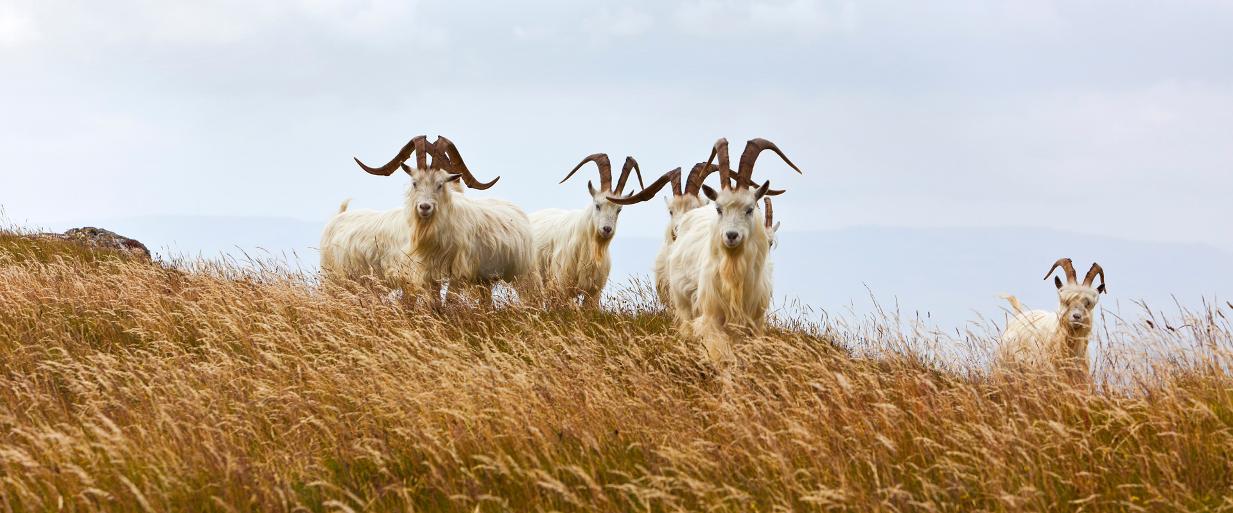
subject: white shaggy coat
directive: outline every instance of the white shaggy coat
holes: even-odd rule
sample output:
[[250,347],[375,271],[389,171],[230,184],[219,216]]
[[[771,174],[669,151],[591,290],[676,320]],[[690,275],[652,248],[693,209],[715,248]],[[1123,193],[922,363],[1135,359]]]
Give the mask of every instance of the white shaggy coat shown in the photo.
[[670,277],[668,270],[668,261],[673,243],[678,237],[677,233],[682,219],[685,213],[705,205],[706,201],[699,196],[691,194],[666,198],[667,207],[670,218],[665,230],[664,238],[654,263],[654,271],[656,290],[661,301],[667,309],[672,309]]
[[[734,333],[761,334],[772,295],[772,282],[767,261],[770,245],[762,215],[752,190],[725,191],[715,201],[716,206],[731,212],[723,217],[714,209],[696,209],[685,213],[678,228],[678,235],[669,252],[668,262],[669,284],[674,316],[680,329],[703,339],[709,358],[715,362],[730,361],[733,357],[728,339]],[[742,229],[741,242],[736,248],[725,245],[722,240],[724,233],[734,229]]]
[[[609,277],[611,262],[609,247],[615,232],[617,206],[602,199],[597,199],[596,205],[580,210],[548,209],[532,213],[530,217],[535,243],[536,263],[546,291],[563,298],[573,299],[582,294],[584,306],[596,307]],[[600,225],[607,226],[612,230],[607,237],[601,236]]]
[[1005,296],[1014,311],[1013,317],[1009,320],[1002,336],[995,363],[997,370],[1064,371],[1072,372],[1082,378],[1088,377],[1089,365],[1087,354],[1092,323],[1091,312],[1099,298],[1097,292],[1092,288],[1074,284],[1065,286],[1059,290],[1059,311],[1033,310],[1025,311],[1015,296]]
[[[446,283],[460,289],[478,285],[482,294],[488,297],[492,285],[499,281],[516,282],[533,281],[534,271],[532,234],[528,217],[520,208],[509,202],[495,199],[473,199],[461,194],[461,189],[451,182],[458,177],[439,170],[414,170],[412,184],[407,190],[404,207],[383,212],[369,211],[345,212],[346,204],[326,227],[322,240],[322,269],[329,275],[339,275],[354,278],[371,275],[388,285],[409,292],[427,293],[430,299],[437,299]],[[417,215],[417,208],[426,201],[433,204],[432,214],[428,216]]]
[[410,230],[405,208],[381,211],[367,209],[347,211],[349,200],[342,204],[337,214],[327,223],[320,242],[321,268],[327,277],[342,277],[353,280],[370,277],[391,288],[405,289],[418,282],[417,268],[410,259]]

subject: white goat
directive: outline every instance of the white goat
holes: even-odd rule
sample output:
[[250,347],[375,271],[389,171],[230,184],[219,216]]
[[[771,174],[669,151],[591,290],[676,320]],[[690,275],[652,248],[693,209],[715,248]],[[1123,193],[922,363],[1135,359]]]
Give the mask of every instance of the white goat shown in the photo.
[[715,143],[707,166],[718,154],[721,191],[703,185],[703,192],[715,205],[715,209],[695,209],[684,214],[678,227],[678,238],[672,245],[667,263],[674,314],[681,329],[703,339],[708,357],[717,364],[733,358],[728,340],[732,333],[760,334],[773,292],[767,259],[771,243],[759,202],[765,196],[783,193],[769,189],[769,181],[757,186],[752,179],[753,166],[762,150],[771,149],[796,171],[801,172],[773,143],[764,139],[750,139],[742,155],[736,175],[731,175],[726,138]]
[[664,238],[654,264],[656,290],[660,300],[666,308],[671,309],[670,283],[667,267],[668,258],[672,244],[677,238],[677,230],[684,213],[705,205],[708,201],[699,195],[700,188],[707,174],[718,169],[716,166],[699,163],[694,166],[689,175],[683,192],[680,178],[681,168],[674,168],[638,193],[626,197],[610,199],[614,203],[629,205],[650,200],[668,183],[672,184],[672,196],[664,198],[670,218],[665,230]]
[[[470,188],[481,190],[491,187],[498,179],[485,183],[479,182],[469,171],[454,144],[442,136],[428,149],[425,136],[418,136],[408,143],[393,160],[381,167],[370,167],[355,159],[370,174],[388,176],[400,168],[413,178],[406,192],[404,208],[381,212],[345,212],[346,204],[325,229],[322,242],[322,267],[327,273],[355,277],[370,273],[389,285],[403,289],[405,294],[412,289],[426,292],[435,302],[448,282],[453,290],[476,287],[486,301],[491,301],[491,286],[501,279],[513,283],[538,281],[534,275],[533,246],[529,220],[524,212],[512,203],[494,199],[472,199],[461,194],[460,179]],[[418,152],[417,168],[413,170],[403,163]],[[432,151],[432,166],[425,163],[425,151]]]
[[[1087,356],[1088,345],[1093,323],[1093,312],[1101,293],[1106,292],[1104,272],[1099,264],[1093,263],[1083,282],[1078,284],[1075,270],[1070,259],[1064,257],[1055,262],[1046,276],[1046,281],[1060,266],[1068,277],[1065,285],[1060,278],[1054,278],[1059,298],[1059,309],[1055,312],[1040,310],[1025,311],[1015,296],[1004,296],[1010,303],[1015,313],[1007,325],[998,351],[996,365],[999,370],[1023,369],[1069,372],[1084,380],[1088,378],[1089,366]],[[1101,281],[1100,285],[1093,288],[1092,283],[1098,275]]]
[[532,213],[530,217],[535,243],[536,264],[547,291],[558,297],[574,300],[581,294],[584,306],[598,307],[602,291],[607,282],[611,266],[609,245],[615,235],[617,222],[622,206],[609,200],[621,195],[631,171],[637,174],[639,185],[643,185],[640,170],[634,157],[627,157],[617,184],[613,187],[610,161],[606,154],[598,153],[587,157],[574,167],[560,183],[564,183],[587,163],[594,162],[598,168],[601,182],[598,190],[588,181],[587,186],[590,202],[588,207],[578,210],[548,209]]

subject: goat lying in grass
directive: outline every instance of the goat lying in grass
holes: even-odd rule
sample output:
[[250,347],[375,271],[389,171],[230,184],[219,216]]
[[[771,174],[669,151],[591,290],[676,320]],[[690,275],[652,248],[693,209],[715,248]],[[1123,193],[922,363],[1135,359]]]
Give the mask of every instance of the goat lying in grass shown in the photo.
[[[1026,311],[1015,296],[1004,296],[1011,304],[1014,314],[1002,336],[996,362],[998,369],[1006,370],[1067,371],[1085,380],[1089,375],[1087,352],[1093,322],[1093,312],[1101,294],[1106,292],[1104,272],[1099,264],[1093,263],[1083,282],[1079,284],[1071,259],[1063,258],[1055,262],[1045,277],[1046,281],[1060,266],[1064,271],[1068,282],[1064,284],[1059,277],[1054,277],[1059,299],[1058,311],[1034,310]],[[1093,287],[1093,281],[1098,275],[1101,281],[1099,286]]]

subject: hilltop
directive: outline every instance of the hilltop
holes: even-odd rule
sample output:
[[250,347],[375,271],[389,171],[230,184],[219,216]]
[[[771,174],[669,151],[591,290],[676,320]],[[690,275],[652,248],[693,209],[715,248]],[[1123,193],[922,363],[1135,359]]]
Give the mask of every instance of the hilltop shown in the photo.
[[677,335],[644,287],[621,291],[607,311],[449,308],[438,311],[406,307],[380,293],[322,289],[311,274],[199,261],[147,263],[114,252],[10,235],[0,235],[0,500],[15,511],[72,510],[143,511],[786,511],[837,510],[1037,511],[1041,510],[1233,510],[1233,378],[1229,374],[1229,309],[1216,309],[1183,320],[1174,330],[1124,326],[1102,337],[1128,339],[1158,348],[1180,343],[1205,349],[1137,370],[1124,386],[1087,389],[1033,376],[994,382],[976,364],[919,351],[928,341],[887,324],[835,325],[795,318],[777,319],[770,335],[738,345],[739,365],[722,371],[703,364],[698,344]]

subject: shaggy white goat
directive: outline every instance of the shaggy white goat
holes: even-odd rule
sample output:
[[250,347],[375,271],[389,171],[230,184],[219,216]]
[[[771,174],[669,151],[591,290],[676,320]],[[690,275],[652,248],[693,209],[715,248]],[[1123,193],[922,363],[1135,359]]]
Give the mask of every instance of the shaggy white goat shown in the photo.
[[718,169],[716,166],[698,162],[691,170],[683,192],[680,179],[681,167],[673,169],[636,194],[621,198],[612,198],[611,202],[628,205],[651,200],[668,182],[672,184],[672,196],[664,198],[670,218],[665,230],[664,238],[654,264],[656,290],[661,302],[669,309],[671,308],[670,283],[667,267],[668,257],[672,245],[677,238],[677,230],[684,213],[705,205],[708,201],[699,195],[701,185],[708,174]]
[[702,338],[709,358],[716,363],[732,360],[729,338],[733,333],[761,333],[772,294],[772,286],[767,259],[771,244],[763,213],[759,209],[759,201],[765,196],[783,192],[770,190],[769,181],[757,186],[751,178],[757,156],[765,149],[771,149],[796,171],[801,172],[773,143],[764,139],[753,139],[748,142],[740,160],[738,172],[732,177],[726,139],[720,139],[714,146],[708,164],[718,155],[721,191],[703,185],[703,192],[715,204],[715,209],[695,209],[684,214],[678,227],[678,237],[670,250],[667,266],[674,315],[683,331]]
[[560,183],[564,183],[586,164],[592,162],[596,164],[600,177],[600,186],[598,190],[588,181],[587,186],[590,203],[588,207],[578,210],[546,209],[531,214],[530,218],[535,242],[536,264],[547,291],[557,297],[574,300],[581,294],[584,306],[598,307],[601,293],[608,279],[611,263],[608,247],[614,236],[622,205],[612,202],[611,198],[620,196],[632,171],[637,175],[639,186],[643,185],[640,170],[634,157],[627,157],[619,179],[614,188],[612,182],[611,164],[606,154],[598,153],[587,157],[574,167]]
[[[413,290],[426,292],[435,302],[448,282],[454,290],[475,287],[486,302],[491,300],[491,286],[501,280],[513,283],[535,283],[532,238],[529,220],[524,212],[512,203],[494,199],[472,199],[461,194],[460,179],[470,188],[481,190],[491,187],[498,179],[485,183],[479,182],[469,171],[454,144],[442,136],[428,149],[425,136],[418,136],[408,143],[392,161],[376,169],[355,160],[369,174],[388,176],[400,168],[412,177],[403,208],[382,212],[346,212],[345,207],[327,226],[321,243],[323,271],[353,278],[370,274],[391,286],[403,289],[405,294]],[[417,168],[413,170],[403,163],[418,152]],[[425,151],[432,151],[432,166],[425,163]]]
[[[1093,263],[1082,284],[1077,282],[1077,276],[1070,259],[1064,257],[1055,262],[1046,276],[1046,281],[1060,266],[1065,272],[1068,281],[1065,285],[1060,278],[1054,277],[1059,299],[1059,307],[1056,312],[1041,310],[1026,311],[1015,296],[1004,296],[1010,303],[1015,313],[1007,325],[998,351],[996,365],[1000,370],[1021,369],[1063,371],[1070,372],[1082,379],[1087,379],[1089,366],[1087,356],[1087,349],[1093,323],[1093,312],[1101,293],[1106,292],[1104,272],[1099,264]],[[1099,275],[1101,284],[1093,288],[1093,281]]]

